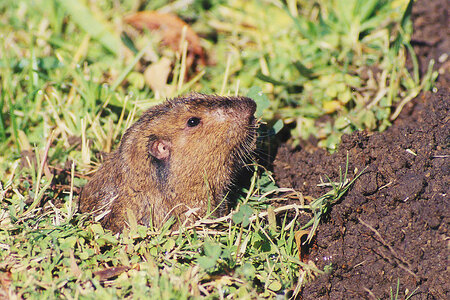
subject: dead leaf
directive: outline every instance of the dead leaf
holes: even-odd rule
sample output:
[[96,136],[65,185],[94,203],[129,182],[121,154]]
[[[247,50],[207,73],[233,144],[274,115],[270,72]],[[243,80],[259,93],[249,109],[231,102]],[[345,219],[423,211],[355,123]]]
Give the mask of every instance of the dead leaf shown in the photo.
[[176,51],[181,51],[180,47],[183,29],[183,27],[186,27],[186,40],[188,43],[188,50],[186,64],[188,70],[194,62],[196,55],[199,59],[199,63],[206,66],[206,61],[204,51],[200,44],[200,39],[191,27],[177,16],[171,14],[161,13],[154,11],[143,11],[128,16],[124,18],[124,21],[139,30],[146,28],[150,30],[158,30],[162,35],[162,40],[164,44]]
[[70,268],[72,272],[75,277],[80,278],[82,274],[82,272],[78,265],[77,265],[72,248],[69,253],[70,261]]
[[309,196],[304,196],[303,199],[304,197],[304,201],[305,199],[307,204],[308,202],[308,204],[314,201],[315,199],[313,197]]
[[172,62],[166,57],[162,57],[160,60],[150,65],[144,72],[144,77],[145,81],[151,88],[155,93],[157,98],[166,98],[170,93],[169,88],[170,90],[170,85],[167,84],[167,82],[169,75],[172,70],[171,66]]
[[125,272],[131,269],[129,266],[119,266],[117,267],[107,268],[102,270],[93,272],[93,273],[95,276],[99,276],[99,281],[104,281],[112,278],[118,276],[124,272]]
[[300,230],[295,232],[295,236],[296,244],[298,249],[299,255],[299,259],[304,262],[308,261],[307,260],[307,256],[309,253],[309,244],[304,245],[303,243],[308,235],[310,231],[308,230]]
[[269,207],[267,209],[268,216],[269,228],[274,231],[276,231],[277,227],[276,220],[276,216],[273,207],[269,205]]
[[12,273],[8,270],[9,271],[4,271],[0,272],[0,299],[9,299],[9,292],[12,280]]

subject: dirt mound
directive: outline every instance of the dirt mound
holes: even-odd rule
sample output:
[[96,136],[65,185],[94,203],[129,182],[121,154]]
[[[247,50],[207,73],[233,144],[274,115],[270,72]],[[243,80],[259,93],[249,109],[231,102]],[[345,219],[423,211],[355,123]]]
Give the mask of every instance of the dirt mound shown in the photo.
[[442,91],[437,94],[426,93],[410,116],[398,126],[393,126],[383,133],[358,132],[352,135],[344,136],[338,152],[331,156],[322,150],[311,152],[302,149],[292,153],[287,147],[280,148],[275,163],[275,173],[280,186],[292,186],[307,195],[319,196],[328,189],[316,186],[322,181],[327,182],[326,176],[339,181],[339,165],[344,171],[347,151],[349,155],[349,170],[366,170],[341,202],[333,207],[329,220],[320,226],[316,238],[317,248],[311,253],[311,257],[321,269],[331,263],[332,271],[307,286],[303,292],[304,300],[319,297],[330,299],[366,298],[371,295],[384,299],[389,297],[390,288],[395,287],[399,279],[401,293],[419,288],[412,299],[449,299],[450,289],[448,264],[449,184],[450,180],[449,149],[450,135],[450,97],[448,91]]
[[[335,204],[328,219],[319,228],[310,258],[322,269],[327,265],[332,270],[306,286],[301,295],[303,299],[390,299],[390,290],[395,294],[399,282],[399,300],[418,288],[410,299],[450,299],[449,238],[448,226],[450,221],[449,206],[450,160],[450,90],[445,88],[448,84],[448,73],[441,73],[438,84],[439,90],[436,94],[424,93],[405,107],[402,113],[392,127],[382,133],[357,132],[343,137],[338,151],[331,156],[324,150],[307,145],[291,151],[286,145],[279,149],[274,165],[275,176],[280,186],[294,188],[306,195],[319,196],[330,189],[316,185],[327,180],[327,176],[334,181],[339,181],[339,166],[345,171],[347,152],[349,156],[349,173],[355,174],[368,167],[340,203]],[[414,25],[419,28],[416,42],[421,36],[429,38],[431,42],[415,45],[422,66],[428,59],[441,57],[449,40],[437,36],[449,29],[426,23],[431,18],[435,22],[440,21],[440,15],[448,15],[448,4],[444,1],[419,1],[413,11]],[[445,69],[445,61],[437,66]]]

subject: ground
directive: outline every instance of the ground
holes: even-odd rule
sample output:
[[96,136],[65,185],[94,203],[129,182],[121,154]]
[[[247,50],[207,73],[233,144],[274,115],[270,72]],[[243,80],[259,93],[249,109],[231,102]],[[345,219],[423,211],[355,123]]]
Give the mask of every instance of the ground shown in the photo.
[[404,108],[399,117],[389,129],[381,133],[359,132],[344,136],[338,151],[332,155],[306,142],[293,150],[286,144],[279,148],[274,164],[274,173],[279,186],[295,188],[304,194],[316,197],[327,191],[330,187],[319,187],[318,183],[339,180],[339,165],[344,171],[347,154],[349,158],[349,178],[365,169],[363,174],[340,202],[334,205],[328,218],[320,226],[312,246],[309,258],[321,269],[327,266],[330,271],[311,282],[302,290],[300,298],[307,299],[388,299],[399,290],[398,299],[403,299],[415,291],[410,299],[450,299],[449,240],[448,226],[450,221],[449,206],[450,160],[450,117],[449,60],[445,61],[443,54],[449,51],[448,16],[449,4],[447,0],[433,1],[418,1],[413,8],[414,32],[412,42],[419,59],[420,69],[424,72],[430,59],[434,59],[440,72],[435,91],[421,94]]

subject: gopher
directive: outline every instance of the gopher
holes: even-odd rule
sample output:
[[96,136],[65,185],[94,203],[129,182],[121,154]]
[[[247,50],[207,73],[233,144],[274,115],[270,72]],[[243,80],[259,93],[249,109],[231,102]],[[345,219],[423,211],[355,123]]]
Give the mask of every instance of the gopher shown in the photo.
[[108,155],[103,164],[82,190],[79,200],[80,212],[93,212],[97,216],[102,215],[101,224],[115,232],[121,232],[127,223],[129,212],[133,213],[138,223],[147,226],[151,224],[159,228],[172,214],[180,221],[186,220],[185,212],[194,208],[196,217],[203,217],[208,212],[215,211],[215,215],[220,215],[229,208],[223,199],[236,174],[256,147],[256,122],[254,116],[256,105],[252,99],[245,97],[229,97],[192,93],[185,96],[168,100],[147,110],[124,134],[116,151]]

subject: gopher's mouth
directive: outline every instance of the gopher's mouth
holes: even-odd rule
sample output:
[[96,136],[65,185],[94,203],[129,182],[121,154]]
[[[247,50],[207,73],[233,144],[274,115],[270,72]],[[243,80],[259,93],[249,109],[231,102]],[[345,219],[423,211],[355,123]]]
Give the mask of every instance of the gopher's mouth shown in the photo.
[[254,115],[251,115],[249,118],[249,126],[256,126],[256,117],[255,119]]

